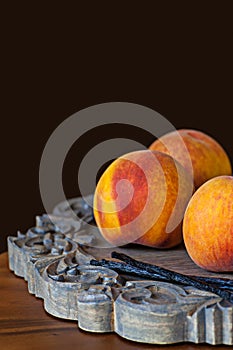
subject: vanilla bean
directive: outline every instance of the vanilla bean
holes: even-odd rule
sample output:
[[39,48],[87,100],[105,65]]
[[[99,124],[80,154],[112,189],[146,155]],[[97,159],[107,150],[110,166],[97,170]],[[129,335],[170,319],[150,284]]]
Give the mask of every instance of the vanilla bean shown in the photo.
[[[138,268],[140,272],[144,271],[152,275],[154,274],[158,275],[167,279],[167,281],[179,283],[183,285],[190,286],[203,290],[211,292],[218,295],[223,298],[228,300],[233,304],[233,294],[230,289],[231,289],[231,285],[227,286],[229,287],[222,286],[222,283],[216,285],[217,281],[212,282],[214,283],[206,282],[203,278],[199,279],[196,276],[192,278],[192,277],[185,275],[154,265],[135,260],[127,255],[120,253],[116,252],[112,252],[112,257],[121,260],[125,262],[129,265],[133,267]],[[219,279],[218,280],[219,283]]]
[[[116,252],[112,252],[111,256],[118,259],[119,260],[126,262],[126,263],[136,267],[145,269],[150,272],[153,273],[158,273],[158,275],[164,276],[168,278],[168,274],[173,271],[154,265],[146,263],[136,260],[129,256],[125,254]],[[175,274],[186,277],[191,278],[196,281],[217,286],[217,287],[233,291],[233,280],[232,280],[225,278],[219,278],[209,277],[199,276],[189,275],[189,276],[178,273]]]
[[206,277],[202,276],[197,276],[191,275],[190,277],[201,282],[203,282],[214,285],[222,289],[226,289],[233,292],[233,280],[232,280],[225,278]]
[[151,280],[156,280],[170,283],[174,283],[174,282],[179,284],[188,286],[192,286],[198,289],[210,292],[218,295],[222,298],[227,300],[233,303],[233,295],[230,291],[221,289],[215,286],[209,285],[205,283],[202,283],[192,279],[187,276],[183,275],[170,271],[171,273],[168,278],[164,276],[149,271],[145,269],[136,267],[132,265],[119,262],[111,261],[105,259],[98,261],[93,259],[90,262],[91,265],[105,267],[113,270],[119,273],[132,275],[137,277],[144,278]]
[[[116,252],[112,252],[112,257],[125,262],[130,265],[140,268],[146,269],[148,271],[152,273],[157,273],[159,277],[160,276],[164,276],[164,272],[166,277],[167,278],[169,279],[166,273],[171,271],[151,264],[145,263],[144,263],[140,261],[136,260],[125,254]],[[201,283],[210,284],[215,287],[227,290],[233,292],[233,280],[232,280],[225,278],[217,278],[209,277],[197,276],[189,275],[191,276],[186,276],[188,277],[193,279],[193,280],[201,282]],[[186,275],[180,274],[181,276],[185,276]]]
[[165,282],[169,282],[171,281],[162,276],[157,275],[159,274],[154,274],[138,268],[133,266],[129,264],[102,259],[103,260],[94,260],[93,258],[90,262],[91,265],[105,267],[113,270],[121,274],[127,274],[132,275],[138,277],[154,280],[156,279],[156,280]]

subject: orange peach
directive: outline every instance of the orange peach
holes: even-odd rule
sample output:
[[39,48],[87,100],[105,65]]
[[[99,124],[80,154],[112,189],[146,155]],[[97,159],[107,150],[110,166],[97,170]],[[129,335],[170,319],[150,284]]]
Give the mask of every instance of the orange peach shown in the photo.
[[233,176],[220,176],[209,180],[196,191],[190,201],[185,212],[183,223],[183,230],[184,242],[188,253],[192,260],[198,265],[203,268],[211,271],[222,272],[233,271]]
[[216,176],[225,175],[231,175],[232,172],[230,160],[224,149],[222,147],[217,141],[205,133],[196,130],[188,129],[181,129],[166,134],[156,140],[150,145],[149,149],[164,152],[170,155],[180,162],[193,176],[194,180],[195,188],[197,188],[208,180]]
[[97,225],[105,239],[113,245],[118,246],[134,242],[134,243],[159,248],[169,248],[178,244],[182,241],[181,224],[186,206],[193,193],[193,182],[191,177],[185,169],[176,161],[168,155],[155,151],[146,150],[142,151],[136,151],[122,156],[115,160],[105,171],[101,177],[97,185],[94,196],[94,214]]

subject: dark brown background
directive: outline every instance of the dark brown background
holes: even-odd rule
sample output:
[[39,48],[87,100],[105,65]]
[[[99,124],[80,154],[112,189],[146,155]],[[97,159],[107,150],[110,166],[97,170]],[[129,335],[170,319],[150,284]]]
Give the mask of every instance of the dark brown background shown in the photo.
[[[117,3],[101,2],[102,7],[96,7],[95,2],[86,3],[86,8],[73,6],[74,2],[53,2],[42,5],[29,2],[16,2],[3,10],[1,56],[2,60],[1,145],[1,224],[0,251],[6,250],[6,235],[16,235],[17,229],[24,230],[33,225],[35,215],[44,211],[39,192],[38,179],[39,162],[45,143],[55,128],[65,119],[79,110],[95,104],[113,101],[133,102],[153,108],[164,116],[177,128],[185,127],[199,129],[215,137],[224,147],[233,160],[231,119],[232,115],[232,56],[230,52],[232,44],[231,1],[188,1],[138,2],[133,1]],[[79,160],[93,144],[104,138],[132,136],[133,128],[126,128],[123,135],[122,128],[99,128],[92,133],[92,145],[86,138],[79,141],[68,155],[64,170],[64,185],[67,196],[72,197],[78,195],[76,172]],[[142,131],[136,134],[136,139],[148,146],[152,140],[150,135]]]

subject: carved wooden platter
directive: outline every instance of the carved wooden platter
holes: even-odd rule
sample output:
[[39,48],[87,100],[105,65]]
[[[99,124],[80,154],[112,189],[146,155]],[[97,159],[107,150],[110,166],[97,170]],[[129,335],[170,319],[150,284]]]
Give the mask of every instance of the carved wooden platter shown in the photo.
[[[110,258],[113,248],[105,245],[97,228],[88,224],[92,219],[92,209],[86,205],[85,199],[79,198],[73,198],[69,203],[78,216],[73,217],[66,203],[61,203],[55,207],[51,215],[36,216],[36,225],[24,234],[19,232],[17,237],[12,236],[8,237],[9,268],[18,276],[22,277],[28,282],[28,291],[44,301],[44,308],[50,314],[62,319],[76,320],[79,328],[89,332],[115,332],[122,337],[133,341],[154,344],[170,344],[184,342],[233,345],[233,304],[212,293],[206,292],[190,287],[183,287],[174,284],[156,281],[138,279],[119,274],[112,270],[104,267],[97,267],[90,265],[91,259]],[[212,273],[199,269],[191,260],[182,246],[168,250],[159,250],[131,245],[113,250],[128,254],[135,258],[147,262],[156,264],[175,271],[194,275],[227,277],[233,280],[233,274],[220,274]]]

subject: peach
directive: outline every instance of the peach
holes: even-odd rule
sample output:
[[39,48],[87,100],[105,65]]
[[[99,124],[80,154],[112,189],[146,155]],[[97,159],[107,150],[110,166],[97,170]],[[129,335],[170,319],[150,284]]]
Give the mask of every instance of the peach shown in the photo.
[[188,253],[192,260],[199,266],[204,269],[212,271],[221,272],[233,271],[233,176],[220,176],[209,180],[196,191],[190,201],[185,212],[183,223],[183,232],[184,242]]
[[150,145],[149,149],[164,152],[170,155],[180,162],[193,176],[196,189],[206,181],[214,177],[222,175],[231,175],[232,172],[230,160],[224,149],[222,147],[217,141],[205,133],[196,130],[188,129],[181,129],[166,134],[156,140]]
[[94,195],[94,214],[97,226],[105,239],[113,245],[118,246],[134,242],[134,243],[159,248],[169,248],[179,244],[182,240],[181,224],[186,206],[193,193],[193,182],[191,177],[185,169],[178,162],[168,155],[156,151],[144,150],[129,153],[120,157],[111,163],[99,180]]

